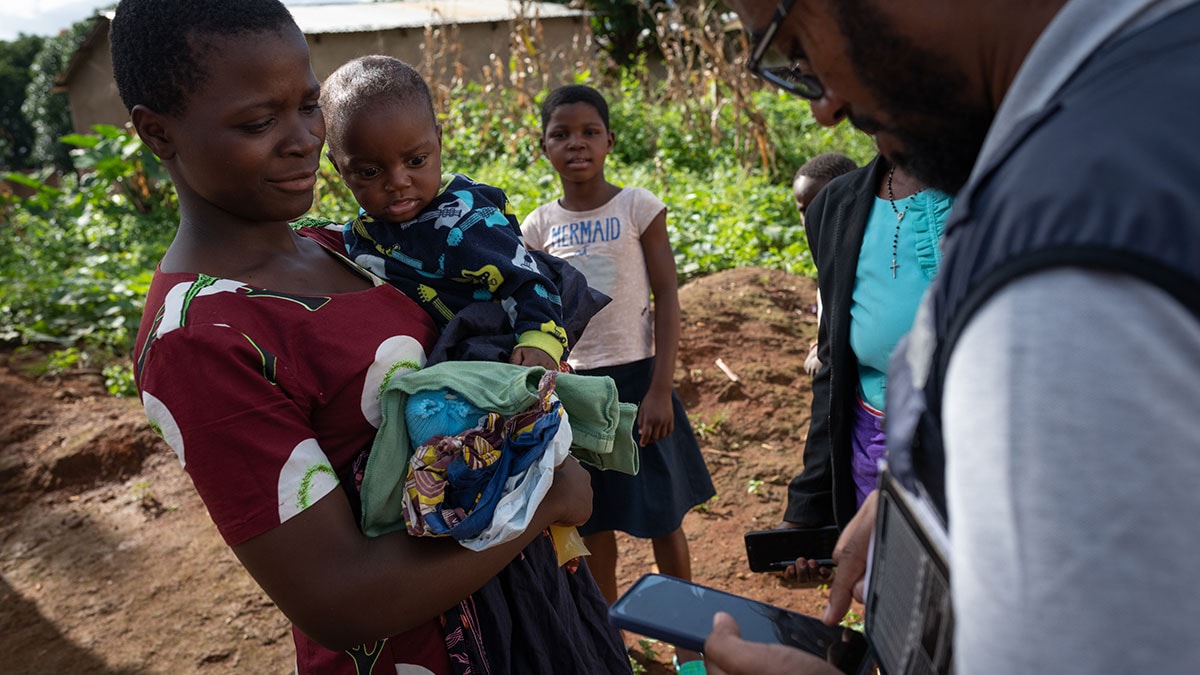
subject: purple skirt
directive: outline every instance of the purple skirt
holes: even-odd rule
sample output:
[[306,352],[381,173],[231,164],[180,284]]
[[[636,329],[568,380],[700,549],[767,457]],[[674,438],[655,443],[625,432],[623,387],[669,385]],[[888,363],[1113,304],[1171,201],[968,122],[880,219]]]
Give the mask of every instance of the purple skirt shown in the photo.
[[860,507],[868,494],[877,487],[879,471],[879,461],[886,457],[886,441],[883,424],[884,420],[882,412],[874,409],[859,398],[855,411],[854,423],[852,433],[852,474],[856,488],[856,507]]

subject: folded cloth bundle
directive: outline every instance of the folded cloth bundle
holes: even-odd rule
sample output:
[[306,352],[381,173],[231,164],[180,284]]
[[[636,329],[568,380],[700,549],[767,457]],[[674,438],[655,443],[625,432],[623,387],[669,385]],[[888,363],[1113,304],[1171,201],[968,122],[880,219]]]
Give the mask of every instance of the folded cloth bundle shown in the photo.
[[[406,528],[405,515],[411,508],[407,487],[410,458],[413,452],[406,416],[408,398],[423,392],[447,390],[477,408],[507,419],[541,404],[540,384],[548,371],[498,362],[448,361],[387,380],[380,391],[381,424],[366,462],[360,491],[363,531],[371,537]],[[618,401],[615,383],[610,378],[558,373],[553,380],[553,391],[560,401],[563,413],[558,426],[569,429],[570,452],[580,459],[602,468],[637,474],[638,456],[632,432],[637,406]]]
[[[435,424],[454,435],[435,434],[417,448],[410,462],[406,483],[405,519],[408,532],[415,535],[450,535],[469,548],[478,550],[514,539],[528,527],[529,521],[552,483],[554,469],[565,459],[572,438],[560,401],[553,395],[556,372],[546,372],[539,383],[539,401],[532,407],[506,419],[497,414],[485,414],[477,426],[461,431]],[[453,409],[459,398],[456,393],[443,389],[430,396],[409,397],[408,417],[444,417],[436,399],[440,397]]]

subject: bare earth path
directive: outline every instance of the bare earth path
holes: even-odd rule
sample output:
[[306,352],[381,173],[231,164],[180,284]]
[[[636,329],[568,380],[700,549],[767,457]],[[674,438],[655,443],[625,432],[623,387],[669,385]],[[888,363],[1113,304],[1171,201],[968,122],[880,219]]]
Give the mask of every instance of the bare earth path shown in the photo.
[[[175,457],[148,428],[137,401],[108,398],[96,372],[41,380],[28,375],[30,356],[17,351],[0,352],[0,615],[0,673],[168,674],[291,673],[291,641],[288,624],[225,548]],[[787,589],[777,576],[750,574],[745,563],[742,532],[773,527],[782,511],[787,482],[800,468],[811,393],[802,363],[815,330],[815,289],[812,280],[776,271],[740,268],[695,281],[681,288],[684,323],[676,382],[696,428],[719,496],[685,517],[696,581],[808,613],[818,613],[824,600],[820,591]],[[654,567],[649,543],[621,536],[621,588]],[[669,673],[670,647],[626,636],[631,652],[650,674]]]

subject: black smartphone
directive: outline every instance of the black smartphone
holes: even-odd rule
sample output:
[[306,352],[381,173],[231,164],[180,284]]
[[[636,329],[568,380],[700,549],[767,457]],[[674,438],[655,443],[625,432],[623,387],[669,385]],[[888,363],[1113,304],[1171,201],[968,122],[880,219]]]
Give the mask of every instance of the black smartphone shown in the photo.
[[752,572],[768,572],[781,571],[793,563],[799,557],[817,561],[821,567],[834,567],[832,557],[840,532],[836,526],[820,528],[786,528],[745,532],[744,536],[747,558]]
[[867,644],[861,633],[838,626],[827,626],[818,619],[751,599],[660,574],[647,574],[635,582],[610,608],[610,620],[620,628],[690,650],[702,652],[705,640],[712,630],[712,616],[719,611],[728,612],[737,621],[743,638],[750,641],[781,644],[797,648],[825,659],[845,672],[858,672],[867,652]]

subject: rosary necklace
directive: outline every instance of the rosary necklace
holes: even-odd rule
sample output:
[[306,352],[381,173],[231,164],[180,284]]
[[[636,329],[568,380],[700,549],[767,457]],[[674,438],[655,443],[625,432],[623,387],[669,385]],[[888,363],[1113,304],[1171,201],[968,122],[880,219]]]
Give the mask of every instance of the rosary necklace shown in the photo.
[[[893,278],[896,278],[896,271],[899,265],[897,261],[898,245],[898,239],[902,222],[912,203],[911,197],[902,212],[897,208],[893,190],[893,176],[895,172],[894,165],[889,172],[887,180],[887,188],[888,198],[892,208],[897,218],[897,224],[893,239],[892,261],[891,268]],[[922,190],[909,197],[914,196],[924,190]]]

